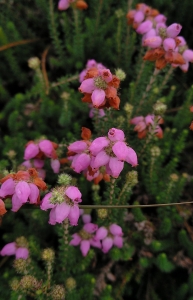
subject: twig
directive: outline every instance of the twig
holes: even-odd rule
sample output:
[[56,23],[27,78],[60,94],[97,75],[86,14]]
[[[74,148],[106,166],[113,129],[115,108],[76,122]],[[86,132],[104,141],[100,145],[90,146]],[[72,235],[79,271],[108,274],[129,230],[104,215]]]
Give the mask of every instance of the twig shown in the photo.
[[76,80],[79,78],[79,75],[75,75],[71,77],[60,82],[56,83],[52,83],[51,86],[51,87],[55,87],[66,83],[69,82]]
[[0,51],[3,51],[13,47],[26,44],[38,41],[40,39],[38,38],[34,38],[36,39],[32,39],[22,40],[18,41],[7,44],[0,47]]
[[42,72],[44,80],[46,91],[46,95],[48,95],[49,91],[49,81],[46,69],[46,57],[48,53],[50,46],[48,46],[44,51],[42,55],[41,65],[42,69]]

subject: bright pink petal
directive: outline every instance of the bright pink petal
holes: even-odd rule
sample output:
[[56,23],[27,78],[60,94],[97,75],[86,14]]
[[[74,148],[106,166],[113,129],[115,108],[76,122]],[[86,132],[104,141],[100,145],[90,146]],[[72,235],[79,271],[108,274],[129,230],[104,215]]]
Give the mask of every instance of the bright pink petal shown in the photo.
[[98,168],[102,166],[104,166],[109,162],[110,156],[108,155],[107,154],[105,151],[100,151],[97,155],[95,159],[94,160],[93,166],[94,168]]
[[60,204],[57,204],[55,208],[55,212],[56,222],[58,223],[62,223],[64,220],[65,219],[68,217],[71,207],[71,206],[64,202]]
[[122,229],[119,225],[115,224],[111,224],[109,228],[110,232],[114,235],[117,235],[122,236],[123,234]]
[[26,259],[27,259],[29,255],[29,250],[27,248],[23,247],[18,247],[20,248],[17,248],[15,255],[16,255],[16,259],[21,259],[19,258]]
[[193,50],[188,49],[184,51],[182,55],[185,60],[185,61],[189,62],[193,62]]
[[113,240],[113,243],[116,247],[121,248],[123,247],[123,238],[120,236],[115,236]]
[[98,108],[104,101],[105,99],[105,91],[101,89],[95,89],[92,93],[91,97],[93,105],[93,106]]
[[147,125],[151,125],[149,124],[153,125],[154,123],[154,115],[148,115],[145,117],[145,121]]
[[97,248],[101,249],[102,246],[100,241],[98,240],[94,240],[96,239],[92,238],[88,241],[90,241],[90,245]]
[[165,51],[171,51],[175,49],[176,45],[176,43],[174,39],[172,38],[167,38],[165,39],[164,39],[163,43],[163,47]]
[[140,116],[136,117],[130,120],[130,124],[132,124],[137,125],[139,122],[144,121],[144,117],[143,116]]
[[54,148],[53,147],[52,143],[50,142],[52,141],[47,140],[43,140],[39,142],[39,147],[42,152],[48,157],[52,157]]
[[13,212],[17,212],[21,207],[23,204],[23,203],[20,198],[19,199],[15,193],[12,197],[12,210]]
[[128,156],[127,156],[125,161],[130,164],[133,166],[131,167],[134,167],[138,165],[138,161],[136,152],[130,147],[128,147]]
[[14,255],[16,251],[16,244],[15,242],[11,242],[11,243],[6,244],[2,249],[0,252],[1,256],[7,256]]
[[89,214],[83,214],[82,217],[83,222],[86,224],[86,223],[90,223],[91,221],[91,215]]
[[29,197],[30,203],[33,204],[37,203],[37,201],[39,194],[39,190],[35,184],[31,183],[29,183],[29,186],[31,191]]
[[79,88],[79,91],[82,93],[87,93],[91,94],[94,90],[95,89],[96,89],[94,82],[94,79],[92,78],[87,79],[83,80]]
[[153,48],[153,49],[156,48],[160,47],[162,43],[162,38],[159,36],[152,36],[154,37],[149,37],[144,40],[143,42],[143,46],[147,46]]
[[110,237],[106,237],[106,238],[102,240],[102,249],[103,253],[106,253],[112,248],[113,244],[113,239]]
[[98,225],[93,223],[88,223],[84,225],[83,228],[86,232],[90,233],[94,233],[98,228]]
[[73,226],[77,226],[78,225],[78,221],[80,214],[79,208],[78,205],[74,204],[76,205],[71,206],[70,211],[68,217],[69,220],[71,225]]
[[129,152],[128,154],[128,148],[126,144],[124,143],[126,142],[118,142],[120,141],[116,142],[113,146],[112,149],[114,153],[117,157],[119,160],[124,161],[125,161],[127,156],[128,156]]
[[15,192],[17,196],[22,202],[22,203],[26,203],[31,192],[31,190],[28,183],[24,181],[19,181],[21,182],[18,182],[15,188]]
[[97,231],[94,238],[98,240],[104,240],[102,239],[106,238],[107,234],[108,234],[108,230],[104,227],[100,227]]
[[171,24],[168,28],[167,26],[166,32],[168,37],[175,38],[180,32],[182,28],[182,26],[180,24],[175,23]]
[[154,18],[155,22],[158,23],[165,23],[167,19],[163,14],[160,14],[155,17]]
[[90,150],[92,154],[96,156],[99,152],[107,146],[109,146],[107,145],[111,142],[105,137],[99,137],[94,140],[93,141],[90,146],[89,149]]
[[150,30],[152,29],[153,25],[153,23],[149,20],[142,22],[138,27],[136,30],[136,32],[140,34],[144,34]]
[[75,172],[79,173],[84,170],[89,166],[90,162],[91,159],[89,154],[83,153],[81,154],[80,154],[72,164],[71,166]]
[[80,249],[82,253],[83,256],[85,257],[88,253],[88,252],[90,249],[90,242],[88,240],[85,240],[81,241],[80,245]]
[[50,203],[50,202],[49,200],[52,195],[51,191],[50,193],[46,194],[42,200],[40,207],[42,210],[46,210],[52,208],[56,207],[55,206],[55,204]]
[[134,16],[134,22],[139,23],[140,23],[144,20],[145,16],[143,12],[141,11],[137,11]]
[[78,199],[81,199],[82,195],[78,188],[74,186],[69,186],[65,191],[65,195],[66,193],[67,197],[74,201]]
[[70,245],[76,246],[80,244],[81,240],[81,237],[76,233],[72,235],[72,239],[73,238],[70,242]]
[[112,175],[113,177],[117,178],[120,174],[123,169],[124,165],[124,162],[123,162],[119,160],[115,157],[111,157],[109,161],[109,168],[111,169]]
[[111,81],[112,81],[112,77],[113,79],[111,71],[108,69],[101,69],[103,70],[99,70],[101,71],[99,72],[101,76],[107,83]]
[[124,141],[125,137],[124,132],[122,130],[114,128],[111,128],[108,132],[108,138],[112,141]]
[[51,225],[55,225],[56,223],[56,213],[55,215],[56,205],[55,207],[51,209],[49,216],[49,222],[47,222]]
[[72,143],[68,146],[68,150],[76,153],[81,153],[85,150],[86,150],[88,146],[87,145],[84,141],[77,141],[73,143]]
[[33,143],[30,143],[30,145],[29,143],[25,149],[24,154],[24,159],[27,160],[34,158],[39,152],[39,148],[37,144]]
[[32,167],[32,162],[31,164],[30,160],[25,160],[27,161],[24,161],[21,165],[26,167],[27,169]]
[[13,195],[15,191],[15,186],[14,182],[12,178],[10,178],[4,182],[1,187],[0,192],[0,197],[4,197],[8,195]]
[[60,169],[60,163],[58,159],[51,159],[51,167],[54,173],[57,173],[55,174],[59,173]]
[[68,9],[70,5],[69,0],[60,0],[58,3],[58,9],[60,10],[64,10]]

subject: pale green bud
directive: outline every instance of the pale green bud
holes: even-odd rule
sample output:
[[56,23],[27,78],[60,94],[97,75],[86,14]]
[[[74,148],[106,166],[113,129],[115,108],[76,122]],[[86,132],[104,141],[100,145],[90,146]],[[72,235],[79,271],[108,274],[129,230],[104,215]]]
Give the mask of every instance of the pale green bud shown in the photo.
[[176,174],[174,173],[170,175],[170,179],[174,182],[177,182],[179,180],[179,176]]
[[69,279],[68,277],[65,283],[66,289],[70,291],[71,291],[76,288],[76,282],[74,278],[73,277],[69,277]]
[[51,292],[51,296],[53,300],[64,300],[65,298],[65,290],[63,286],[61,285],[54,285]]
[[106,219],[108,215],[108,210],[104,208],[99,209],[97,210],[97,214],[100,219]]
[[121,9],[117,9],[115,12],[116,17],[119,18],[123,17],[125,14],[123,10]]
[[71,184],[72,178],[70,175],[63,173],[62,175],[61,173],[58,177],[58,183],[59,185],[63,185],[66,186]]
[[16,272],[20,274],[24,274],[27,269],[27,268],[29,264],[29,258],[28,260],[20,258],[19,259],[15,259],[13,263],[13,267],[15,268]]
[[167,107],[164,103],[157,101],[153,106],[155,116],[156,115],[163,115],[165,112],[167,108]]
[[53,261],[55,257],[55,252],[50,248],[46,248],[48,249],[44,249],[42,252],[42,260],[49,262],[52,262]]
[[16,238],[15,243],[16,241],[17,247],[21,247],[28,248],[28,243],[27,239],[23,236]]
[[131,186],[135,186],[138,182],[138,172],[133,170],[133,171],[128,172],[126,175],[126,182]]
[[160,156],[161,152],[161,149],[159,147],[155,146],[154,145],[151,149],[151,153],[152,157],[156,157]]
[[37,289],[39,287],[39,283],[37,279],[33,276],[29,275],[26,275],[21,279],[20,284],[21,288],[25,290],[30,290]]
[[28,66],[32,69],[37,70],[35,69],[39,68],[40,64],[40,61],[38,57],[33,57],[29,59],[28,62]]
[[121,81],[125,80],[126,76],[126,73],[121,69],[119,68],[115,70],[115,74],[117,78]]
[[10,286],[13,291],[17,291],[19,288],[19,286],[20,284],[18,279],[14,278],[10,283]]

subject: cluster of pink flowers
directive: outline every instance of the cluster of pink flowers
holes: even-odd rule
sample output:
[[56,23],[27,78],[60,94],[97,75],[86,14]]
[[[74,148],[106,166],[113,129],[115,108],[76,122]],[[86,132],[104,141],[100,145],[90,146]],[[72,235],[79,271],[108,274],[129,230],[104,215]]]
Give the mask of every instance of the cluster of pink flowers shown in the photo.
[[60,163],[56,150],[59,146],[55,143],[45,139],[46,140],[41,140],[37,142],[31,141],[27,143],[24,153],[24,157],[25,161],[21,164],[28,169],[33,167],[37,169],[39,176],[43,179],[44,179],[46,174],[44,169],[42,169],[44,165],[44,162],[46,157],[51,159],[51,167],[54,173],[59,173],[60,167]]
[[67,10],[70,6],[71,5],[75,8],[77,8],[81,10],[87,9],[88,7],[87,3],[85,1],[81,0],[60,0],[58,3],[58,9],[61,10]]
[[140,116],[134,117],[134,118],[130,120],[130,123],[135,125],[134,130],[138,132],[138,138],[143,139],[141,138],[145,138],[148,133],[154,133],[158,138],[162,138],[163,137],[163,133],[162,129],[159,125],[159,124],[163,124],[163,120],[161,117],[157,116],[157,120],[156,123],[158,124],[155,124],[155,116],[153,115],[147,115],[146,117]]
[[40,207],[42,210],[46,210],[51,209],[50,213],[49,224],[54,225],[57,223],[62,223],[67,217],[69,220],[71,225],[77,225],[77,224],[80,214],[78,203],[82,202],[81,198],[82,196],[78,188],[74,186],[65,186],[67,187],[61,186],[63,187],[57,187],[47,194],[45,196],[42,200]]
[[79,81],[81,84],[83,80],[84,80],[88,70],[93,69],[91,68],[95,68],[99,70],[106,69],[106,68],[102,63],[98,63],[93,59],[89,59],[91,60],[88,60],[86,64],[86,68],[82,71],[81,72],[79,75]]
[[[117,90],[119,87],[120,81],[117,76],[113,75],[110,70],[102,67],[98,67],[98,63],[97,66],[90,68],[86,71],[86,74],[83,73],[84,77],[84,79],[81,84],[79,88],[80,93],[84,93],[84,97],[82,99],[83,102],[92,103],[95,108],[113,107],[115,109],[119,109],[120,99],[117,95]],[[81,74],[81,78],[83,77]]]
[[107,253],[113,246],[113,245],[119,248],[123,248],[123,237],[122,239],[123,234],[122,229],[119,225],[115,224],[112,224],[107,228],[103,226],[99,228],[97,224],[91,223],[91,216],[90,219],[88,214],[84,214],[84,210],[82,213],[82,218],[84,223],[85,223],[83,227],[79,232],[72,235],[72,240],[70,241],[70,245],[75,246],[76,246],[80,245],[80,249],[83,256],[87,255],[89,251],[91,246],[94,247],[101,249],[103,253]]
[[124,162],[130,163],[133,167],[138,164],[136,152],[130,147],[126,145],[124,132],[121,129],[111,128],[108,133],[108,136],[104,136],[96,138],[92,141],[85,140],[77,141],[69,145],[68,150],[68,159],[73,161],[72,162],[71,166],[75,172],[79,173],[83,171],[89,181],[97,177],[102,171],[103,175],[105,173],[115,178],[119,176],[124,166]]
[[6,176],[0,180],[2,184],[0,190],[0,197],[3,198],[12,197],[12,211],[16,212],[24,204],[29,200],[30,205],[31,204],[38,204],[40,200],[40,190],[44,190],[47,188],[46,184],[42,179],[38,177],[38,174],[36,170],[32,168],[26,171],[19,171],[16,173],[12,173]]
[[185,73],[188,70],[189,62],[193,62],[193,51],[189,49],[184,38],[182,36],[178,36],[182,28],[181,24],[174,23],[169,26],[165,24],[166,20],[165,16],[159,13],[159,11],[155,10],[143,3],[137,5],[135,10],[129,11],[127,15],[128,23],[133,25],[137,32],[138,33],[143,35],[142,40],[142,45],[150,47],[151,49],[147,51],[144,57],[144,60],[155,61],[155,65],[157,69],[161,69],[165,67],[168,63],[175,67],[179,66]]
[[1,252],[0,250],[0,255],[3,256],[8,256],[15,255],[15,258],[18,259],[22,258],[23,259],[27,259],[29,255],[29,250],[25,247],[23,247],[19,246],[16,242],[12,242],[7,244],[2,248]]

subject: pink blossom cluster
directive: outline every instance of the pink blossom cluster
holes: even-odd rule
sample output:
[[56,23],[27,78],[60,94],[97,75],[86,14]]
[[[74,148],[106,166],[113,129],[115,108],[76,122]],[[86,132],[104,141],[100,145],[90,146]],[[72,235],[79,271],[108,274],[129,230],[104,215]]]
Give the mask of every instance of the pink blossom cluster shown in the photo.
[[71,166],[75,172],[79,173],[84,171],[88,180],[91,180],[97,177],[101,172],[104,173],[104,170],[100,170],[105,168],[105,173],[115,178],[119,176],[124,166],[124,162],[130,163],[133,167],[137,165],[137,156],[135,151],[130,147],[126,144],[124,132],[121,129],[111,128],[108,132],[108,136],[104,136],[96,138],[92,142],[84,140],[77,141],[69,145],[68,150],[68,159],[73,161],[72,162]]
[[163,131],[161,127],[158,125],[163,123],[163,119],[161,117],[157,116],[157,124],[155,124],[155,116],[153,115],[147,115],[146,117],[140,116],[134,117],[134,118],[130,120],[130,123],[135,125],[134,130],[138,132],[138,138],[142,139],[143,138],[149,133],[151,133],[155,134],[158,138],[162,138],[163,136]]
[[86,76],[87,71],[93,68],[95,68],[99,70],[106,69],[106,68],[102,63],[98,63],[93,59],[89,59],[91,60],[88,60],[86,64],[86,68],[82,71],[81,72],[79,75],[79,82],[82,83],[82,80],[83,82],[85,76]]
[[23,259],[27,259],[29,255],[29,252],[27,248],[25,247],[19,247],[16,242],[12,242],[7,244],[2,248],[1,252],[0,250],[0,255],[3,256],[8,256],[15,255],[15,258],[18,259],[22,258]]
[[58,3],[58,9],[62,11],[65,10],[67,10],[70,6],[71,5],[75,8],[77,8],[81,10],[87,9],[88,7],[87,3],[83,0],[60,0]]
[[17,212],[23,204],[27,203],[28,200],[30,204],[38,204],[38,203],[40,199],[40,190],[44,190],[47,188],[45,182],[40,178],[39,178],[37,173],[35,169],[30,169],[26,171],[19,171],[16,173],[12,173],[1,179],[0,197],[4,198],[11,197],[12,197],[12,211]]
[[91,246],[94,247],[101,249],[103,253],[107,253],[113,246],[113,245],[119,248],[123,248],[123,237],[122,239],[123,234],[122,229],[119,225],[115,224],[112,224],[107,228],[103,226],[98,228],[98,224],[91,223],[91,217],[89,217],[89,214],[85,214],[83,210],[82,213],[82,218],[84,223],[85,223],[83,227],[79,232],[72,235],[72,240],[70,241],[70,245],[75,246],[76,246],[80,245],[80,249],[83,256],[87,255],[89,251]]
[[45,177],[46,173],[44,169],[42,169],[44,165],[45,159],[46,158],[50,158],[51,160],[51,167],[54,173],[59,173],[60,167],[60,163],[56,150],[59,146],[55,143],[48,140],[44,139],[37,142],[31,141],[27,143],[24,153],[24,157],[25,161],[21,164],[28,169],[33,167],[37,169],[39,175],[43,180]]
[[113,107],[115,109],[119,109],[120,99],[117,95],[117,90],[119,87],[120,81],[117,76],[113,75],[109,69],[103,68],[98,68],[98,65],[97,67],[89,68],[84,76],[84,79],[81,84],[79,88],[79,91],[84,94],[82,101],[88,103],[92,103],[95,108]]
[[143,35],[142,40],[142,45],[151,48],[145,53],[144,60],[154,61],[157,63],[155,65],[157,69],[161,69],[165,67],[168,63],[175,67],[179,66],[183,70],[181,71],[187,72],[189,66],[189,62],[193,62],[193,51],[189,49],[184,38],[182,36],[178,36],[182,28],[181,24],[174,23],[169,26],[166,25],[166,17],[155,10],[143,3],[137,5],[135,10],[129,11],[127,15],[128,23],[133,25],[133,26],[139,34]]
[[62,186],[62,187],[55,188],[50,192],[43,197],[40,207],[42,210],[46,210],[51,209],[49,217],[49,224],[54,225],[57,223],[62,223],[65,219],[69,219],[71,225],[76,226],[80,215],[80,212],[78,204],[78,203],[82,202],[81,198],[82,196],[78,188],[74,186],[65,186],[67,187]]

